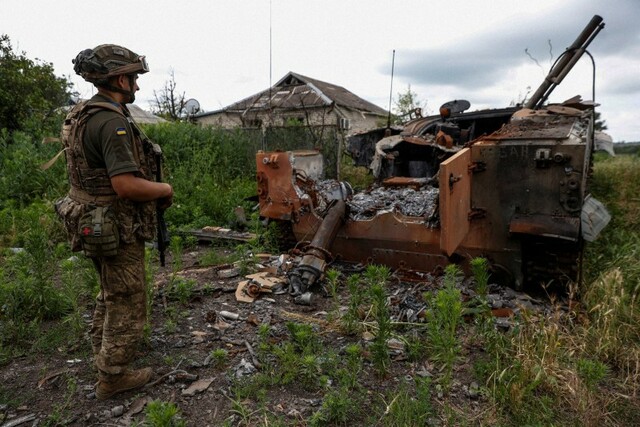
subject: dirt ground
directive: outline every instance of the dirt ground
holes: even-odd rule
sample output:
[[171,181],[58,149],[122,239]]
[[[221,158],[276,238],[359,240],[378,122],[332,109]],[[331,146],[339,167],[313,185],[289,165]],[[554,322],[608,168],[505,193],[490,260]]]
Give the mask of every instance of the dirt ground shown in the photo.
[[[255,375],[255,359],[252,355],[258,344],[258,325],[269,324],[273,342],[287,338],[286,323],[292,321],[312,324],[324,346],[340,353],[348,343],[361,343],[366,348],[366,337],[342,335],[334,322],[330,322],[330,312],[345,312],[348,294],[344,286],[340,287],[335,300],[315,293],[311,305],[296,304],[288,293],[263,294],[252,303],[238,302],[235,293],[242,276],[220,278],[221,266],[203,267],[197,263],[204,247],[192,252],[185,252],[180,276],[195,280],[197,284],[189,299],[183,303],[170,298],[163,292],[172,274],[170,261],[156,272],[156,290],[152,319],[153,329],[148,343],[141,346],[134,367],[151,366],[155,371],[150,385],[141,390],[124,393],[106,401],[96,401],[94,393],[95,375],[91,359],[88,342],[71,348],[61,348],[52,356],[27,355],[0,369],[0,377],[4,389],[15,392],[10,402],[0,402],[0,421],[7,423],[23,421],[20,425],[120,426],[140,423],[144,418],[144,405],[153,400],[175,403],[188,426],[246,425],[246,413],[243,419],[234,405],[233,387],[234,377]],[[321,407],[324,392],[309,391],[295,383],[286,387],[278,386],[268,388],[268,393],[262,402],[247,400],[241,402],[246,409],[267,411],[284,425],[306,425],[306,420]],[[366,357],[360,383],[364,385],[369,401],[363,405],[375,405],[389,388],[415,376],[431,376],[435,368],[427,361],[411,362],[404,351],[392,348],[390,373],[383,379],[375,374],[371,362]],[[477,387],[472,376],[470,358],[475,350],[462,338],[465,361],[455,367],[453,384],[447,396],[448,405],[470,419],[482,411],[484,397],[470,391],[470,387]],[[391,302],[408,294],[419,295],[435,285],[428,280],[405,281],[396,279],[391,281],[388,291]],[[210,353],[220,347],[227,351],[227,360],[223,367],[212,365]],[[223,311],[239,314],[237,320],[221,318]],[[86,320],[90,321],[91,307],[87,307]],[[434,391],[436,406],[441,397]],[[348,425],[367,425],[363,418],[362,424],[352,423]]]

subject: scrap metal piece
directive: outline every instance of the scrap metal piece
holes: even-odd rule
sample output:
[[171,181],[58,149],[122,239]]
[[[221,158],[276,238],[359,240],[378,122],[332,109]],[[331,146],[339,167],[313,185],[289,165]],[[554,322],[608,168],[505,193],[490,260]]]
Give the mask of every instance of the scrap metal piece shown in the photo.
[[336,200],[321,223],[311,242],[305,249],[301,262],[289,274],[290,287],[289,292],[293,297],[303,293],[321,277],[325,270],[327,262],[331,257],[329,249],[344,219],[346,212],[346,204],[344,200]]
[[595,240],[599,234],[611,220],[611,216],[602,203],[590,195],[588,195],[585,199],[581,214],[581,229],[584,240],[591,242]]
[[239,282],[235,293],[236,300],[240,302],[251,303],[255,300],[257,296],[255,296],[249,295],[246,289],[249,283],[250,282],[246,280],[244,281]]

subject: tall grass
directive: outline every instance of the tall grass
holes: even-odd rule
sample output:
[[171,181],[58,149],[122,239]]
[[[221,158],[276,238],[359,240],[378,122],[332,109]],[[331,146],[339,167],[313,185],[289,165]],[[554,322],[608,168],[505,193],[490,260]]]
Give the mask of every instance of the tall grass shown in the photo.
[[607,206],[613,218],[597,240],[587,246],[584,259],[584,280],[575,299],[568,306],[571,310],[568,314],[566,302],[558,301],[551,312],[545,315],[524,312],[507,334],[501,333],[487,323],[483,324],[484,345],[488,352],[487,388],[502,418],[518,425],[628,425],[635,423],[640,412],[640,312],[638,305],[640,270],[638,263],[640,247],[640,158],[619,156],[595,162],[592,194]]
[[585,279],[582,301],[589,315],[590,324],[585,327],[585,338],[590,345],[590,350],[603,360],[627,372],[628,378],[634,382],[635,390],[640,384],[640,267],[640,175],[640,156],[618,156],[614,158],[609,158],[595,164],[592,191],[596,197],[608,207],[612,216],[611,222],[598,239],[587,247],[585,259]]

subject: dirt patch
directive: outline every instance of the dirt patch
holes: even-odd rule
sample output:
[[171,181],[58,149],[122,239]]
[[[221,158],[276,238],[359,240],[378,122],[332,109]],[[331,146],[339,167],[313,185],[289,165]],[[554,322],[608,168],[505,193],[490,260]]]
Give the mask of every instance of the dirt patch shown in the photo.
[[[310,387],[298,378],[283,385],[283,381],[260,385],[267,394],[251,391],[238,395],[239,384],[251,384],[251,378],[268,371],[257,355],[266,341],[272,348],[291,339],[291,332],[287,325],[292,322],[311,326],[320,343],[318,357],[336,355],[343,360],[349,344],[359,344],[363,350],[363,362],[355,380],[361,393],[355,418],[348,425],[370,425],[372,416],[384,416],[389,391],[414,382],[415,378],[437,378],[440,370],[425,357],[410,357],[405,338],[412,336],[411,327],[396,326],[393,335],[401,338],[389,342],[390,361],[387,375],[381,377],[374,368],[370,334],[344,335],[339,320],[346,312],[350,297],[346,286],[338,286],[335,298],[323,297],[320,292],[315,292],[310,305],[294,304],[294,298],[285,292],[262,293],[253,303],[239,302],[236,296],[237,284],[245,279],[243,275],[221,278],[231,266],[202,267],[198,262],[205,247],[184,254],[181,271],[174,274],[170,267],[158,268],[150,338],[140,349],[134,367],[151,366],[154,370],[152,384],[144,389],[119,395],[108,401],[96,401],[93,391],[96,380],[88,340],[75,348],[61,346],[55,354],[45,356],[29,355],[15,360],[0,369],[1,386],[13,394],[0,408],[6,422],[32,417],[24,425],[47,421],[45,425],[129,425],[144,419],[144,405],[153,400],[175,403],[188,425],[201,426],[237,425],[267,425],[275,420],[282,425],[306,425],[310,417],[322,407],[324,399],[338,387],[338,371],[347,365],[336,365],[336,378],[329,368],[323,368],[323,381]],[[483,356],[471,338],[460,336],[462,363],[456,363],[450,388],[446,394],[447,404],[465,418],[480,414],[484,401],[473,375],[473,360]],[[391,317],[397,321],[420,322],[420,311],[425,308],[420,295],[440,287],[440,278],[429,275],[393,277],[386,290]],[[184,301],[170,291],[171,283],[178,276],[195,284]],[[443,392],[434,383],[430,396],[436,408],[443,400]],[[495,304],[508,311],[515,294],[511,298],[505,297]],[[226,351],[223,359],[217,361],[212,353],[219,348]],[[353,273],[353,266],[343,266],[343,278]],[[89,307],[85,316],[89,323],[91,314]],[[266,355],[268,361],[280,360]]]

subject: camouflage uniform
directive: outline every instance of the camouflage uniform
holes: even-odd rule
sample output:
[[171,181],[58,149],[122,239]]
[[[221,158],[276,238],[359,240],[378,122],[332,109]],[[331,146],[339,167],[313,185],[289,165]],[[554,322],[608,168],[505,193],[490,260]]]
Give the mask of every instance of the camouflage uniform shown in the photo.
[[95,206],[108,206],[114,211],[119,235],[119,248],[116,256],[91,256],[100,277],[100,291],[98,295],[90,334],[96,364],[101,379],[124,373],[134,356],[146,318],[146,288],[145,284],[144,241],[153,239],[155,228],[155,202],[135,202],[119,198],[111,186],[110,178],[121,173],[133,173],[137,176],[150,180],[154,178],[153,143],[143,138],[125,107],[101,95],[96,95],[90,100],[75,107],[68,115],[63,128],[63,139],[65,144],[69,179],[71,187],[68,195],[56,203],[56,210],[65,223],[73,250],[77,251],[82,249],[78,223],[83,214]]

